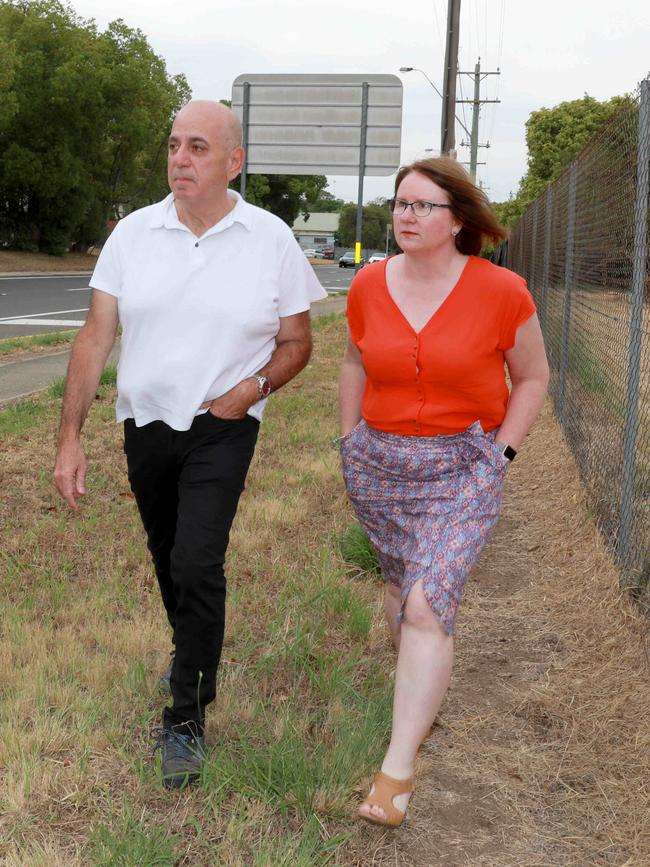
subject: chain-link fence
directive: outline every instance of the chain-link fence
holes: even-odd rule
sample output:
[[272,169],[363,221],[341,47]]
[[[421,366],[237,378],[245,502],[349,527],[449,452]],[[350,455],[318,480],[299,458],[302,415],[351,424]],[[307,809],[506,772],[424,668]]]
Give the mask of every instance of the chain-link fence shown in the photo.
[[641,83],[635,98],[595,135],[561,177],[530,205],[508,241],[507,265],[525,277],[537,304],[551,369],[551,392],[559,420],[573,450],[601,530],[621,566],[624,586],[650,587],[650,258],[648,250],[650,141],[650,79]]

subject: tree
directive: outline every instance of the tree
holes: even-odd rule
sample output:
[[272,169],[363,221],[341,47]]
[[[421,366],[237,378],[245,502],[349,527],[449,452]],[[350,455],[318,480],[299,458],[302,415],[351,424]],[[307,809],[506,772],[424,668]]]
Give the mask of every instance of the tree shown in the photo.
[[582,99],[562,103],[550,109],[544,107],[531,113],[526,125],[526,141],[528,152],[528,170],[519,183],[517,195],[506,202],[494,206],[503,224],[511,227],[517,223],[524,211],[540,194],[546,186],[556,180],[598,129],[607,123],[617,111],[631,102],[629,96],[615,97],[608,101],[600,102],[586,94]]
[[72,9],[54,0],[6,0],[0,3],[0,45],[7,48],[11,71],[0,74],[0,92],[10,109],[0,109],[0,240],[11,246],[61,254],[75,242],[81,246],[103,239],[107,220],[120,207],[128,210],[164,195],[164,144],[173,114],[190,95],[184,77],[169,78],[162,60],[154,54],[142,33],[117,21],[100,35],[94,24],[78,18]]
[[[302,176],[298,175],[255,175],[247,175],[246,197],[247,201],[275,214],[291,226],[300,213],[306,215],[315,209],[311,203],[318,200],[320,194],[326,185],[327,181],[325,176],[317,175]],[[241,178],[237,177],[231,184],[232,188],[239,191]]]
[[[362,213],[362,235],[361,239],[362,247],[366,249],[376,249],[383,250],[386,244],[387,226],[392,223],[392,217],[386,201],[381,199],[364,206]],[[356,225],[357,205],[353,203],[348,203],[341,209],[339,227],[337,234],[337,241],[342,246],[353,246],[356,240]]]
[[334,197],[328,190],[324,189],[315,201],[309,201],[308,204],[311,211],[318,213],[329,213],[340,212],[345,203],[343,199]]

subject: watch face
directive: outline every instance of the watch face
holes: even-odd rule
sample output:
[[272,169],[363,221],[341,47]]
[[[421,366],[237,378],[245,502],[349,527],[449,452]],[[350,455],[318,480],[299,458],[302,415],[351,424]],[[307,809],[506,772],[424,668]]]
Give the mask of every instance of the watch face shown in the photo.
[[503,453],[504,457],[511,461],[516,457],[517,451],[508,445],[504,448]]
[[260,391],[263,398],[268,396],[271,391],[271,384],[269,380],[265,377],[261,377],[260,382]]

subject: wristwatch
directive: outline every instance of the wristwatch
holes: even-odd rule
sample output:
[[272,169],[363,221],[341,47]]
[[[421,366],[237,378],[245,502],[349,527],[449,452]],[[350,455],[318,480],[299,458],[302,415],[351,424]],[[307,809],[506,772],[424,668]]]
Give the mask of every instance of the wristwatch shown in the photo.
[[517,454],[517,451],[509,445],[505,445],[502,450],[502,454],[508,461],[512,462],[515,458]]
[[258,394],[260,399],[266,398],[271,394],[272,388],[270,380],[266,377],[260,374],[253,374],[253,378],[257,379],[258,389]]

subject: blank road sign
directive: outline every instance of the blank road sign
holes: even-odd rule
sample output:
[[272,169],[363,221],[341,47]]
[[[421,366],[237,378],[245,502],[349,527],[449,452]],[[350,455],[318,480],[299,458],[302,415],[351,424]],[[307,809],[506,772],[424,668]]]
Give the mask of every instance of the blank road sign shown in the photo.
[[247,172],[269,174],[316,174],[359,175],[363,84],[368,83],[368,94],[365,175],[389,175],[395,172],[400,163],[402,96],[402,84],[398,76],[349,74],[332,75],[242,74],[234,81],[231,106],[245,127],[244,133],[247,146]]

